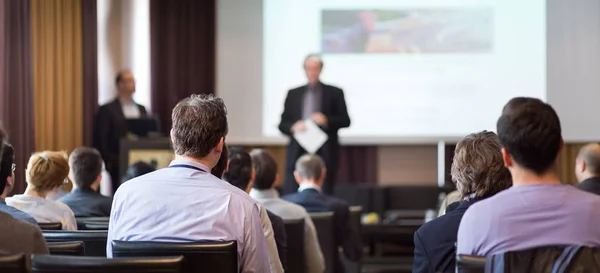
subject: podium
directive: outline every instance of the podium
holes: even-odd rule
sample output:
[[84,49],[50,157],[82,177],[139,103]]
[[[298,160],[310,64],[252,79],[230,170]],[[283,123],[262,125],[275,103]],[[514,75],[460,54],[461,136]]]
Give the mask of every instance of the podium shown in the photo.
[[125,174],[129,166],[136,162],[141,161],[149,163],[156,163],[157,169],[168,167],[169,163],[173,160],[174,156],[173,150],[171,146],[170,139],[166,137],[159,137],[155,138],[142,138],[134,139],[124,138],[120,140],[119,155],[119,174],[118,181],[121,181]]

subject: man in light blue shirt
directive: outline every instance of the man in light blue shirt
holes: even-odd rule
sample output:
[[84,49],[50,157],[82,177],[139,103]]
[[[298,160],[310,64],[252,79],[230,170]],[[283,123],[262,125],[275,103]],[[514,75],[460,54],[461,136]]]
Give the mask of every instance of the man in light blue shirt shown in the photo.
[[[596,227],[600,221],[600,197],[580,190],[570,185],[561,184],[555,166],[558,155],[564,144],[562,138],[559,118],[552,107],[538,99],[528,98],[513,98],[504,108],[502,114],[497,123],[497,131],[501,144],[504,163],[511,173],[513,181],[513,187],[472,205],[465,213],[460,224],[457,239],[457,253],[484,256],[545,246],[557,245],[600,246],[600,229]],[[476,176],[481,174],[471,173]]]
[[13,218],[30,223],[37,226],[38,224],[36,220],[30,215],[14,207],[7,205],[5,199],[10,192],[11,192],[14,185],[14,180],[16,167],[15,163],[14,151],[13,147],[9,143],[4,143],[2,149],[2,154],[0,166],[0,211],[8,214],[12,216]]
[[269,272],[269,259],[260,219],[258,205],[246,194],[211,174],[211,168],[215,166],[220,157],[228,129],[225,106],[222,100],[212,96],[200,95],[193,95],[178,103],[172,113],[172,121],[171,138],[176,157],[169,167],[133,179],[122,185],[115,194],[111,212],[107,244],[107,256],[112,257],[112,240],[137,241],[187,242],[205,240],[221,241],[228,240],[236,240],[238,249],[238,266],[241,272]]

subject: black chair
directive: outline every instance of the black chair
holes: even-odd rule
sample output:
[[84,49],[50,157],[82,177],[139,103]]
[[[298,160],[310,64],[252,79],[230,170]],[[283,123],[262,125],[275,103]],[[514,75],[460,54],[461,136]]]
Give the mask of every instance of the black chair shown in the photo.
[[137,258],[132,258],[110,259],[98,257],[82,257],[64,256],[42,255],[32,255],[31,262],[31,271],[34,273],[79,273],[83,272],[88,273],[103,273],[107,272],[114,273],[180,273],[183,257],[179,256],[173,257]]
[[293,273],[305,273],[306,269],[304,237],[304,219],[294,219],[292,220],[284,220],[285,230],[287,237],[287,268],[286,272]]
[[320,246],[325,260],[325,266],[326,268],[325,273],[331,273],[335,272],[335,268],[336,262],[338,258],[338,254],[337,247],[335,241],[334,214],[333,212],[322,212],[318,213],[309,213],[317,232]]
[[81,230],[108,230],[109,224],[108,222],[86,222],[84,223],[83,224],[83,229]]
[[485,272],[486,257],[479,256],[463,255],[457,255],[457,273],[481,273]]
[[50,255],[56,255],[77,256],[84,256],[85,254],[84,242],[80,241],[73,241],[71,242],[48,242],[47,244],[49,251]]
[[[357,232],[360,236],[362,229],[362,223],[361,221],[363,209],[361,206],[352,206],[349,208],[350,214],[350,220],[353,227]],[[343,253],[339,253],[338,255],[345,269],[345,273],[351,273],[353,272],[358,273],[362,272],[361,261],[353,262],[347,259]]]
[[108,223],[109,221],[109,217],[76,217],[77,227],[78,225],[78,230],[86,230],[86,224],[91,223],[91,224],[104,223]]
[[237,250],[237,241],[180,243],[170,242],[138,242],[112,241],[113,251],[113,257],[146,257],[163,256],[184,255],[183,272],[210,273],[214,272],[227,273],[235,273],[238,271]]
[[62,230],[62,225],[59,221],[58,223],[38,223],[39,226],[41,230]]
[[5,273],[28,273],[27,260],[25,254],[18,254],[16,255],[8,255],[4,256],[0,255],[0,272]]
[[47,242],[63,242],[80,241],[84,242],[85,256],[106,257],[107,231],[43,231],[43,235]]

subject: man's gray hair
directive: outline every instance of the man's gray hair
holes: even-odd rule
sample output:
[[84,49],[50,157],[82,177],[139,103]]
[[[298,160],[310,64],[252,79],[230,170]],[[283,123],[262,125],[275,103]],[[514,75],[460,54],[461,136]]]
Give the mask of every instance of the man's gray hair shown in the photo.
[[174,151],[178,155],[189,156],[195,158],[202,158],[209,154],[218,144],[221,138],[224,138],[228,134],[227,110],[222,99],[209,95],[191,95],[191,96],[179,102],[172,111],[172,142]]
[[317,180],[321,178],[322,173],[325,168],[325,164],[323,160],[317,155],[303,155],[296,161],[295,168],[298,174],[302,180]]
[[323,68],[324,64],[322,59],[321,54],[315,53],[311,53],[306,56],[303,63],[303,67],[305,66],[306,62],[310,59],[317,59],[320,63],[321,70]]

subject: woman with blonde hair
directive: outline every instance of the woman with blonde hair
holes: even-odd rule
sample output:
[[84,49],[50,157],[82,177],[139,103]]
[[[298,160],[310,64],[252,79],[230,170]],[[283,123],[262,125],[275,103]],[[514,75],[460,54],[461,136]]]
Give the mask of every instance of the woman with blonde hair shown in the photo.
[[33,154],[29,160],[26,171],[26,175],[27,187],[24,194],[14,196],[6,199],[7,204],[23,211],[34,217],[40,223],[54,223],[61,222],[63,230],[77,230],[77,226],[74,214],[69,207],[61,203],[55,201],[47,200],[46,196],[68,182],[69,167],[68,162],[68,157],[65,152],[46,151]]

